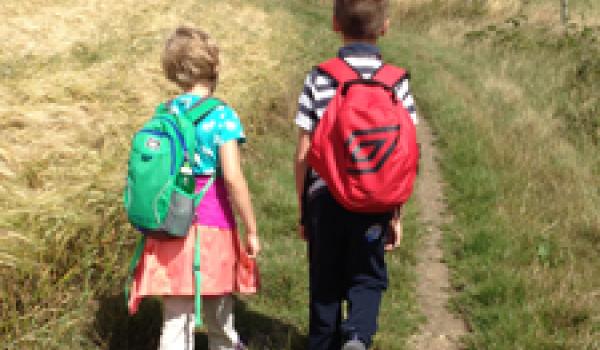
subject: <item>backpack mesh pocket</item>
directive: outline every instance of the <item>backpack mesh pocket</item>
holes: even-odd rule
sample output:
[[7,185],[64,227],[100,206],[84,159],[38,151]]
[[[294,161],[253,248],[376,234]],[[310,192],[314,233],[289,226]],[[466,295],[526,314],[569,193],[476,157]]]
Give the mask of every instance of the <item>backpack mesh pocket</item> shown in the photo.
[[170,204],[167,216],[161,228],[161,229],[166,231],[170,234],[176,236],[186,236],[193,222],[194,216],[194,201],[192,197],[186,194],[182,193],[176,189],[172,192]]

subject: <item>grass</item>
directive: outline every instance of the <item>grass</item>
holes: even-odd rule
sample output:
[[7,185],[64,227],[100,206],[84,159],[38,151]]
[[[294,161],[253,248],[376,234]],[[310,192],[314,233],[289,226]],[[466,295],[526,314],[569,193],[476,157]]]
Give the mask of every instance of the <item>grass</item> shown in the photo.
[[[175,4],[160,0],[139,3],[132,0],[93,2],[70,0],[25,3],[9,0],[0,12],[11,24],[0,28],[0,73],[2,77],[0,117],[0,330],[4,348],[154,349],[160,328],[160,302],[148,299],[137,316],[127,318],[120,291],[136,235],[123,218],[120,195],[130,136],[150,114],[154,105],[176,91],[161,77],[158,59],[162,42],[175,23],[196,23],[215,35],[221,44],[224,64],[218,93],[239,111],[250,137],[244,152],[244,165],[253,195],[264,246],[261,260],[264,288],[260,296],[240,299],[237,312],[240,329],[255,349],[303,349],[307,325],[306,249],[295,233],[296,220],[291,161],[295,131],[291,121],[304,75],[312,65],[335,54],[336,39],[329,29],[329,11],[325,1],[234,0],[225,2],[181,0]],[[559,25],[557,1],[480,1],[396,0],[393,14],[394,28],[383,43],[385,57],[412,70],[413,88],[421,114],[428,118],[438,134],[448,204],[455,219],[446,228],[446,257],[452,269],[452,282],[457,291],[452,307],[463,315],[472,331],[463,341],[468,349],[600,349],[599,271],[600,229],[600,160],[598,154],[598,33],[600,6],[593,0],[571,0],[572,24],[566,28]],[[415,209],[411,205],[406,223],[408,235],[401,250],[390,256],[391,287],[385,297],[375,348],[401,349],[420,321],[414,298],[414,256],[421,229],[417,226]],[[36,40],[42,32],[47,40]]]
[[[411,31],[411,19],[407,18],[401,27],[406,33],[404,40],[410,44],[414,53],[410,59],[421,108],[439,134],[443,171],[449,184],[447,197],[455,219],[447,228],[447,253],[453,272],[453,283],[459,292],[452,305],[466,317],[472,332],[464,341],[468,349],[595,349],[600,346],[597,271],[599,264],[597,257],[599,230],[598,163],[596,135],[597,102],[588,97],[598,92],[597,84],[588,78],[597,72],[587,57],[596,55],[597,45],[590,22],[577,22],[566,32],[555,22],[531,15],[549,7],[549,2],[538,1],[520,5],[518,9],[500,16],[489,8],[469,16],[459,15],[460,20],[444,22],[439,13],[415,25],[425,28],[435,19],[426,41]],[[598,17],[600,8],[588,1],[591,20]],[[577,10],[585,2],[573,2]]]
[[[6,349],[28,348],[147,349],[156,347],[161,323],[160,302],[146,299],[137,315],[128,318],[123,303],[122,289],[127,266],[137,234],[127,224],[120,201],[130,136],[150,114],[155,104],[177,92],[162,78],[158,61],[163,39],[176,23],[189,23],[201,26],[215,35],[222,49],[223,65],[218,93],[239,112],[250,137],[244,152],[244,164],[258,217],[264,252],[260,260],[264,289],[259,296],[239,299],[237,314],[239,327],[254,349],[303,349],[307,325],[307,281],[305,244],[296,237],[296,208],[291,163],[295,133],[292,120],[303,78],[311,66],[335,53],[336,38],[329,30],[329,10],[318,1],[179,1],[175,4],[161,0],[154,0],[140,4],[131,0],[92,2],[76,0],[22,3],[9,1],[0,12],[11,24],[0,29],[3,85],[0,90],[5,105],[0,108],[0,223],[0,300],[0,334]],[[393,287],[386,296],[381,329],[375,344],[380,349],[402,348],[402,339],[412,333],[418,321],[412,289],[416,235],[408,235],[403,249],[390,256]],[[407,232],[417,232],[414,208],[407,219]],[[199,335],[200,349],[206,339]],[[46,40],[37,39],[42,32]]]

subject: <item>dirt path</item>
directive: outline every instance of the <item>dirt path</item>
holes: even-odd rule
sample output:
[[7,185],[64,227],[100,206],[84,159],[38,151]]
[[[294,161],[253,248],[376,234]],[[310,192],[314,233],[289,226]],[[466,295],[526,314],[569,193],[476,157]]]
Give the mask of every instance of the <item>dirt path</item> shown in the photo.
[[434,143],[435,138],[426,120],[421,120],[418,129],[421,146],[421,166],[416,192],[416,198],[420,213],[419,220],[426,230],[420,250],[417,254],[418,260],[416,269],[417,277],[417,297],[421,311],[427,319],[418,333],[409,340],[409,348],[417,350],[451,350],[460,349],[458,339],[467,332],[464,322],[455,315],[449,312],[447,305],[450,291],[449,272],[443,258],[441,226],[449,219],[446,213],[446,205],[443,195],[443,187],[439,170],[436,160],[437,155]]

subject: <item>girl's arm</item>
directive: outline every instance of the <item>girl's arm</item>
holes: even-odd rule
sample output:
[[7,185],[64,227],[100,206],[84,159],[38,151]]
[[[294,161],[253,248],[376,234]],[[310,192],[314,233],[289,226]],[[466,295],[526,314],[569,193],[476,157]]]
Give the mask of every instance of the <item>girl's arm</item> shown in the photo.
[[250,198],[248,187],[243,173],[241,167],[239,149],[237,140],[233,140],[225,143],[219,147],[219,152],[224,179],[231,199],[236,210],[242,221],[245,228],[248,254],[252,257],[256,257],[260,249],[260,245],[258,239],[256,222]]
[[[296,185],[296,189],[298,201],[298,207],[302,212],[302,197],[307,168],[307,156],[310,146],[310,134],[306,131],[301,129],[299,133],[296,152],[294,166],[295,177]],[[299,233],[302,238],[306,239],[304,228],[301,223],[299,229]]]

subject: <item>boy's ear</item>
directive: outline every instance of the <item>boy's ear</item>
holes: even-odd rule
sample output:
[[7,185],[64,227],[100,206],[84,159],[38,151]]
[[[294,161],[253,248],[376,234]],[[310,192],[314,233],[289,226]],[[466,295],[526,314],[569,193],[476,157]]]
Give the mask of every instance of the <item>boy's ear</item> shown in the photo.
[[390,25],[390,20],[388,17],[384,22],[380,35],[383,36],[388,32]]
[[334,15],[332,18],[332,27],[333,31],[337,33],[341,32],[341,26],[340,26],[338,21],[336,17]]

